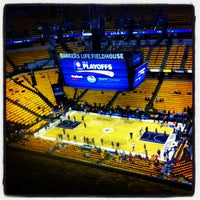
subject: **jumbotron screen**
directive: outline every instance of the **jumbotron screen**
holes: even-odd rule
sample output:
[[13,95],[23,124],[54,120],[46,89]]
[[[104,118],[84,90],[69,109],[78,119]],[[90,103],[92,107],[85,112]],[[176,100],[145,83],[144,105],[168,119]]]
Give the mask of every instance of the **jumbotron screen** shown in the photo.
[[137,88],[141,83],[145,80],[147,71],[147,62],[144,63],[138,67],[134,70],[133,85],[133,89]]
[[112,90],[125,91],[129,91],[129,86],[128,73],[127,68],[126,61],[123,56],[123,54],[112,54],[108,55],[104,54],[60,54],[60,65],[61,69],[64,79],[65,84],[72,87],[77,88],[81,88],[99,90]]

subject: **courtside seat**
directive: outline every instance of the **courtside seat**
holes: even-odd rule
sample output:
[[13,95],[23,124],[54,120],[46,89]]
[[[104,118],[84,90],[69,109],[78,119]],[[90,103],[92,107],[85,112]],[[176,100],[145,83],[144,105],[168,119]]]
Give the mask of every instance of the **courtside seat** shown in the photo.
[[46,120],[41,120],[35,124],[28,129],[27,132],[33,133],[37,131],[42,127],[40,126],[43,126],[47,123]]
[[91,151],[90,149],[89,156],[88,160],[92,162],[96,163],[105,158],[103,151],[101,155],[101,153],[98,153],[97,149],[92,149]]
[[10,144],[10,145],[14,147],[18,147],[23,149],[39,152],[46,153],[48,152],[50,147],[57,145],[57,144],[54,143],[46,140],[34,138],[35,137],[29,137],[25,140],[19,140],[18,142],[14,142]]
[[96,149],[88,150],[83,150],[78,146],[70,144],[67,145],[67,146],[57,150],[52,154],[57,155],[58,155],[63,157],[75,159],[82,160],[89,162],[96,163],[105,158],[104,152],[103,154],[98,153]]
[[[114,156],[105,163],[105,165],[108,165],[113,167],[122,169],[131,171],[133,172],[142,174],[146,175],[155,176],[159,176],[160,174],[160,172],[155,169],[157,168],[153,167],[153,168],[149,165],[149,161],[147,160],[141,160],[137,158],[134,157],[134,159],[133,163],[129,163],[128,160],[122,160],[120,162],[120,157],[121,156],[117,155],[115,156]],[[128,159],[128,157],[126,158]]]
[[75,145],[69,144],[67,146],[63,148],[58,151],[55,151],[54,154],[57,155],[64,157],[66,157],[74,159],[83,160],[84,158],[84,152],[81,151],[80,147]]

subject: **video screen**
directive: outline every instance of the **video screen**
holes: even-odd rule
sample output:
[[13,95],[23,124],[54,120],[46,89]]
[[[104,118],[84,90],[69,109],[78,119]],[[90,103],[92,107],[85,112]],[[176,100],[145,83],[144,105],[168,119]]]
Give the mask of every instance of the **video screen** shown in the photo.
[[132,61],[132,66],[137,66],[141,64],[142,64],[143,60],[143,55],[141,52],[137,54],[138,55],[133,56]]
[[103,60],[105,59],[68,59],[62,58],[64,59],[60,59],[60,66],[64,79],[64,83],[68,86],[70,86],[76,88],[81,88],[99,90],[112,90],[125,91],[129,91],[129,87],[128,76],[126,61],[125,59],[121,59],[115,60],[110,59]]
[[133,89],[137,88],[141,83],[145,80],[147,71],[147,62],[144,63],[135,69],[134,70],[133,86]]

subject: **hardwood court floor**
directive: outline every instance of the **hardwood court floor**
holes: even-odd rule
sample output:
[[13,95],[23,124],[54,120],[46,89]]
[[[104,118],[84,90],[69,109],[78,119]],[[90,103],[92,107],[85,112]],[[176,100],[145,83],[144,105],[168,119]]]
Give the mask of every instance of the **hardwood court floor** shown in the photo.
[[[63,133],[63,128],[53,127],[43,134],[43,137],[51,139],[56,139],[58,136],[58,134],[62,134],[63,136],[62,140],[68,142],[67,134],[69,134],[70,142],[74,142],[74,134],[76,137],[76,143],[80,143],[84,144],[84,137],[91,139],[94,138],[95,146],[101,146],[102,148],[106,148],[115,150],[117,148],[116,143],[120,143],[119,149],[128,152],[132,152],[138,154],[145,155],[144,144],[145,144],[149,156],[156,154],[158,149],[162,151],[164,144],[157,143],[148,141],[144,141],[140,140],[140,138],[144,132],[146,126],[148,126],[149,131],[154,132],[157,127],[158,133],[164,133],[165,130],[168,135],[173,132],[173,129],[168,126],[160,127],[160,123],[149,120],[143,120],[141,121],[137,119],[129,119],[117,117],[103,116],[96,114],[90,113],[86,114],[82,112],[72,111],[70,115],[71,120],[75,115],[76,121],[83,122],[72,130],[73,129],[65,129],[65,136]],[[132,145],[132,141],[136,145],[133,152]],[[130,132],[134,133],[132,139],[130,137]],[[142,133],[140,133],[141,126],[143,129]],[[82,116],[84,116],[84,123],[82,120]],[[87,127],[83,126],[85,121],[86,126]],[[113,142],[114,146],[111,145],[111,142]],[[101,139],[103,139],[103,143],[102,145]]]

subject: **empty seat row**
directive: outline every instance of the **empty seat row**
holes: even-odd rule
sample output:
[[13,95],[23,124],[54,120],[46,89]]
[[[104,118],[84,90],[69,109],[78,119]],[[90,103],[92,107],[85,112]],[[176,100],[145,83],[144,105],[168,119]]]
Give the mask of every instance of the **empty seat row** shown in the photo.
[[156,97],[164,100],[160,102],[155,100],[154,103],[154,108],[160,110],[164,110],[169,111],[167,110],[178,112],[183,112],[184,107],[192,107],[192,99],[193,101],[192,92],[192,81],[186,81],[168,80],[164,80],[159,91]]

